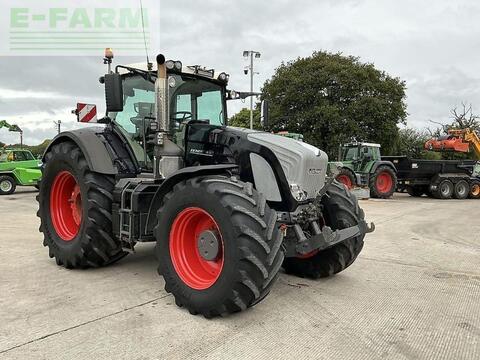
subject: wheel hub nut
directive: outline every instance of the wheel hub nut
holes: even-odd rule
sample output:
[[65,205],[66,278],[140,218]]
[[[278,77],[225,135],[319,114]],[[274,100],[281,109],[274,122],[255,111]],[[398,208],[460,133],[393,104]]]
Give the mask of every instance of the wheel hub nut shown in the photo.
[[200,234],[197,239],[197,245],[200,256],[204,259],[208,261],[213,261],[218,257],[220,249],[220,243],[215,232],[210,230],[206,230],[201,233]]

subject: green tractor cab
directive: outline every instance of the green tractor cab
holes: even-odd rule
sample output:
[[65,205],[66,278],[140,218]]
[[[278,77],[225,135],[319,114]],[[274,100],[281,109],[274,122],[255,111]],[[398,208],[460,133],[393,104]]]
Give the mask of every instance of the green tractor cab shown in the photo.
[[0,195],[5,195],[12,194],[15,190],[17,186],[33,186],[38,187],[38,182],[41,177],[41,162],[35,158],[30,151],[21,149],[5,149],[0,152]]
[[378,198],[387,198],[391,197],[397,186],[396,168],[391,161],[382,161],[380,149],[380,144],[361,142],[353,142],[340,146],[339,152],[339,162],[335,163],[339,169],[336,178],[350,189],[357,187],[368,187],[370,190],[371,197]]

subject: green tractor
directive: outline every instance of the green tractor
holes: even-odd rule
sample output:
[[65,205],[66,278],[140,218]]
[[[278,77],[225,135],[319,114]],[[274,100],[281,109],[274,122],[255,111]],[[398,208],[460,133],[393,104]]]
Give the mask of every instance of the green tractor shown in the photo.
[[27,150],[17,149],[5,149],[0,152],[0,195],[8,195],[13,193],[17,186],[33,186],[37,187],[41,176],[41,162],[35,158],[31,152]]
[[339,169],[336,179],[347,186],[347,188],[351,189],[358,186],[367,186],[370,190],[370,196],[376,198],[388,198],[392,196],[397,186],[396,168],[391,161],[382,161],[379,144],[359,142],[352,142],[341,146],[339,153],[339,162],[335,163]]

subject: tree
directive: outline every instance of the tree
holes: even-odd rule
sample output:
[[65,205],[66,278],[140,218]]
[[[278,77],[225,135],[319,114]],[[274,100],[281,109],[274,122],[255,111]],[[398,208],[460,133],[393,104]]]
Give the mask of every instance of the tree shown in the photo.
[[[250,110],[244,107],[241,111],[234,115],[229,119],[229,125],[231,126],[245,128],[250,128]],[[258,130],[262,129],[260,122],[260,112],[258,104],[257,104],[254,110],[253,115],[253,127]]]
[[312,56],[281,64],[271,79],[264,84],[262,97],[270,102],[270,122],[271,130],[276,131],[286,130],[292,132],[304,134],[305,141],[322,149],[332,156],[336,154],[339,144],[355,139],[380,143],[385,154],[393,153],[399,130],[397,124],[405,123],[406,116],[405,91],[405,83],[399,79],[391,77],[383,71],[377,70],[373,64],[361,63],[357,57],[315,51]]
[[399,130],[398,137],[393,151],[397,154],[405,155],[411,158],[422,159],[426,159],[437,160],[442,158],[442,154],[434,152],[425,150],[424,146],[425,142],[429,140],[431,136],[427,130],[421,131],[417,129],[411,128],[403,128]]
[[456,107],[451,110],[451,114],[453,118],[454,122],[449,126],[452,128],[461,129],[465,129],[469,128],[475,131],[480,132],[480,120],[479,122],[480,117],[473,113],[472,105],[467,106],[466,103],[462,102],[463,110],[458,110]]

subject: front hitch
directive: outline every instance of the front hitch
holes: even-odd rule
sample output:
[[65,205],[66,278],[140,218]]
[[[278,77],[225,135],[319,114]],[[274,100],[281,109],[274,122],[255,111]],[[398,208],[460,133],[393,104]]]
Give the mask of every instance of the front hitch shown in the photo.
[[297,253],[303,255],[310,253],[313,251],[319,251],[324,250],[352,238],[370,233],[375,230],[375,226],[373,222],[368,225],[363,219],[359,224],[351,227],[334,231],[329,226],[325,226],[320,230],[314,232],[316,234],[307,239],[299,224],[294,225],[294,229],[298,239],[300,239],[295,248]]

